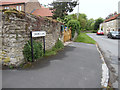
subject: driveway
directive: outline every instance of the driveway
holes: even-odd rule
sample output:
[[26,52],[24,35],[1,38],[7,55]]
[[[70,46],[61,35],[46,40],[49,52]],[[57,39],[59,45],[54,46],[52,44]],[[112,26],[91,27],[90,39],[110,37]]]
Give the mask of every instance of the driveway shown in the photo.
[[106,38],[108,37],[104,35],[104,36],[93,34],[86,34],[88,35],[96,41],[98,42],[96,43],[98,43],[101,50],[103,54],[107,65],[110,71],[110,80],[113,85],[114,88],[118,88],[118,44],[119,46],[118,42],[119,40],[118,39],[114,39]]
[[24,70],[3,70],[3,78],[2,82],[3,88],[101,88],[101,84],[100,86],[101,80],[102,68],[101,63],[102,65],[102,60],[101,60],[98,52],[95,45],[90,44],[78,43],[72,43],[67,46],[66,46],[64,50],[59,52],[56,56],[47,57],[42,59],[42,64],[41,62],[37,62],[33,64],[33,65],[30,69]]

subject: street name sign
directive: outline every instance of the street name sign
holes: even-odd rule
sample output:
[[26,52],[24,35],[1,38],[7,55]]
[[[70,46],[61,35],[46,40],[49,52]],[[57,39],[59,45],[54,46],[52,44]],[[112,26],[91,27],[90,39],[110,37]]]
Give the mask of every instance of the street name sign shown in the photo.
[[46,36],[46,32],[44,31],[32,31],[32,37],[42,37]]

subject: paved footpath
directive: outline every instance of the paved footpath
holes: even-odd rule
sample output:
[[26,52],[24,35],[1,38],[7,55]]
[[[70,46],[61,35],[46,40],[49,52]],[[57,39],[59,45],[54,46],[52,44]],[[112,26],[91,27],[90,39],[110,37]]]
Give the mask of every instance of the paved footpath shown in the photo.
[[3,88],[101,88],[100,82],[101,83],[102,68],[101,63],[102,65],[102,60],[101,60],[98,52],[95,45],[90,44],[76,43],[72,43],[67,46],[66,46],[64,50],[59,52],[56,56],[47,57],[43,59],[43,63],[42,64],[39,62],[35,63],[30,69],[26,70],[4,70],[2,76],[3,74],[3,81],[2,79],[3,84]]

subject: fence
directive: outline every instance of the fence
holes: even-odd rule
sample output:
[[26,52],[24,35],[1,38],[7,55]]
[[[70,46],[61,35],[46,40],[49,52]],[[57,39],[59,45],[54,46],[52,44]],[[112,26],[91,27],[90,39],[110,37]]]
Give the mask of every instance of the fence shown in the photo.
[[71,35],[71,30],[64,30],[64,42],[70,41],[72,36]]

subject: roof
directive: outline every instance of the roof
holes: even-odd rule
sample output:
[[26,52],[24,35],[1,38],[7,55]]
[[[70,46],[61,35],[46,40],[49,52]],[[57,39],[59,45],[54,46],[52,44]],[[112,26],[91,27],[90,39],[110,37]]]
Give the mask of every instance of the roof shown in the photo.
[[110,18],[105,20],[104,22],[106,22],[117,19],[118,16],[120,16],[120,13]]
[[42,8],[40,9],[36,9],[32,14],[36,15],[45,16],[53,16],[52,10],[51,10],[48,8]]
[[6,5],[17,4],[22,3],[26,3],[30,0],[0,0],[0,5]]

